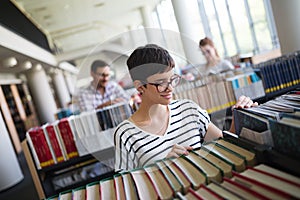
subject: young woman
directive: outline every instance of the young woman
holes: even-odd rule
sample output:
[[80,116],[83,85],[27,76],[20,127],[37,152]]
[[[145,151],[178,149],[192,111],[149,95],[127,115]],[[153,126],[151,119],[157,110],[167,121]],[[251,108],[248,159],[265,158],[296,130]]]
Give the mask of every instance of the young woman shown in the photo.
[[[128,170],[150,164],[158,160],[169,157],[177,157],[183,154],[188,154],[188,150],[199,147],[204,141],[222,137],[222,131],[211,123],[208,113],[191,100],[172,100],[172,94],[173,90],[179,83],[181,77],[174,73],[174,62],[168,51],[154,44],[150,44],[137,48],[130,56],[127,61],[128,69],[133,80],[135,88],[140,92],[142,101],[139,108],[129,119],[122,122],[116,129],[114,134],[115,150],[115,170]],[[249,98],[242,96],[234,107],[249,107],[255,105]],[[233,124],[230,131],[234,131]]]
[[221,59],[216,49],[212,40],[206,37],[202,39],[201,39],[199,43],[199,46],[202,52],[205,57],[207,62],[205,68],[206,75],[207,74],[217,74],[217,73],[229,71],[234,69],[234,67],[231,62],[227,60]]

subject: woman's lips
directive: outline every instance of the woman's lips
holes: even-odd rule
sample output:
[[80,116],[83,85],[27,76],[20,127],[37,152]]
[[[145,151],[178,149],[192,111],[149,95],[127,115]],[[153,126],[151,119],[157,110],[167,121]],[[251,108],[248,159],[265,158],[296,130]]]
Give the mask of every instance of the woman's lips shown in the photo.
[[172,93],[169,93],[167,94],[160,95],[164,98],[167,99],[171,99],[172,97]]

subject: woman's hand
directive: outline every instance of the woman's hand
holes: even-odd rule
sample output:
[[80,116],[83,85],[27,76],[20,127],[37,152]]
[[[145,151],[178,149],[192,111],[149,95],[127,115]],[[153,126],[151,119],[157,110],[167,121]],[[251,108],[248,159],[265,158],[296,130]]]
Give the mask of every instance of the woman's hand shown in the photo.
[[170,158],[174,157],[177,158],[181,156],[182,155],[188,155],[189,151],[188,153],[188,150],[192,150],[194,148],[190,146],[183,146],[176,144],[172,147],[172,148],[170,152],[167,154],[166,158]]
[[235,105],[232,106],[232,111],[235,108],[246,108],[258,106],[258,103],[257,102],[253,102],[250,98],[243,95],[242,96],[241,95]]
[[[232,106],[232,110],[236,108],[247,108],[254,107],[258,106],[258,103],[257,102],[253,102],[250,98],[243,95],[241,96],[240,96],[238,100],[234,106]],[[231,127],[230,126],[229,132],[234,133],[235,133],[234,118],[233,114],[232,116],[232,120]]]

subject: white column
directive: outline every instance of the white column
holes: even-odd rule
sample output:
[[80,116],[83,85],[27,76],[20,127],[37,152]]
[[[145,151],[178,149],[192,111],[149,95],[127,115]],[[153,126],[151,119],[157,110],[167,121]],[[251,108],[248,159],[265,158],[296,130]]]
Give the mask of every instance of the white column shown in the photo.
[[300,14],[299,10],[300,6],[300,1],[298,0],[289,0],[285,1],[281,0],[271,0],[271,4],[274,17],[281,49],[282,54],[293,52],[300,49],[300,28],[299,24],[300,18]]
[[0,191],[4,190],[20,182],[24,177],[23,175],[18,161],[12,144],[4,121],[2,115],[1,110],[0,112],[0,153],[1,151],[0,161],[1,165],[0,170]]
[[53,81],[54,89],[55,91],[60,104],[60,107],[63,108],[67,107],[67,102],[68,104],[71,100],[69,90],[68,90],[66,82],[62,71],[58,69],[55,69],[53,73],[51,75]]
[[64,75],[68,90],[71,96],[72,95],[73,95],[75,91],[75,88],[76,76],[70,73],[66,72],[65,71]]
[[37,113],[39,117],[41,123],[51,122],[55,121],[55,113],[57,112],[57,108],[54,97],[52,93],[51,88],[49,84],[47,76],[44,70],[40,64],[37,64],[30,70],[26,73],[28,84],[29,87],[32,95],[33,100],[35,104]]
[[143,6],[145,7],[141,7],[141,13],[143,21],[143,25],[145,29],[145,31],[147,38],[148,43],[157,43],[157,38],[155,36],[155,30],[153,30],[153,22],[151,16],[151,11],[149,7],[147,6]]
[[191,35],[193,32],[193,26],[189,17],[189,10],[186,5],[190,1],[178,0],[172,0],[172,3],[176,19],[180,33],[184,51],[188,62],[192,64],[197,64],[201,62],[201,61],[198,49],[199,49],[198,44],[199,43],[192,40],[193,36]]

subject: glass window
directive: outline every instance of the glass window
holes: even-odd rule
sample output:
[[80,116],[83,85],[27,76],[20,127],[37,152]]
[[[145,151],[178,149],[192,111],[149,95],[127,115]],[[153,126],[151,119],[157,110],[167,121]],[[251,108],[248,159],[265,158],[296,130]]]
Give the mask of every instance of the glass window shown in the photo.
[[253,37],[252,39],[251,31],[246,11],[244,1],[228,0],[229,7],[233,22],[238,43],[240,49],[240,53],[246,53],[253,52],[254,50]]
[[250,11],[253,21],[254,29],[256,34],[259,50],[259,51],[263,51],[272,49],[272,43],[270,31],[268,26],[266,17],[266,13],[263,1],[261,0],[252,0],[248,1],[250,9]]
[[222,57],[223,54],[224,56],[224,49],[222,43],[222,41],[218,24],[217,18],[214,7],[213,2],[214,1],[204,1],[204,4],[205,10],[208,20],[212,35],[213,35],[213,38],[210,38],[213,40],[217,50],[218,50],[219,55]]
[[[238,53],[242,54],[247,53],[254,52],[255,47],[254,41],[257,40],[259,52],[272,49],[273,48],[271,34],[270,32],[266,15],[266,9],[264,6],[264,0],[248,0],[251,19],[248,19],[247,10],[246,11],[245,1],[225,0],[203,1],[204,7],[211,32],[212,37],[220,56],[232,56]],[[231,15],[232,25],[230,20]],[[215,2],[215,8],[213,7]],[[228,3],[228,6],[225,4]]]

